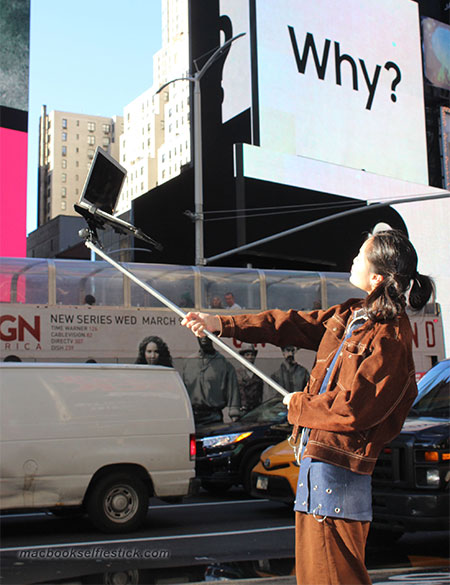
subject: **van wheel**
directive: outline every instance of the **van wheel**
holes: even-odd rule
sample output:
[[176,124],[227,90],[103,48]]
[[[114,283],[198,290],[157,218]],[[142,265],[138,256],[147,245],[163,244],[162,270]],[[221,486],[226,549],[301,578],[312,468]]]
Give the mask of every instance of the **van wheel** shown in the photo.
[[95,483],[88,495],[86,510],[93,524],[102,531],[113,533],[129,532],[138,528],[145,520],[148,508],[149,491],[143,480],[139,477],[117,472],[102,477]]

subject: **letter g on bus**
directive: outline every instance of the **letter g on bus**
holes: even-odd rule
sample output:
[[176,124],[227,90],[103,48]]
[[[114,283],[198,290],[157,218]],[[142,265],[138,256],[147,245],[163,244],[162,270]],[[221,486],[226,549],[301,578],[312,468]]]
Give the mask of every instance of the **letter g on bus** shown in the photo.
[[[40,316],[34,316],[34,325],[26,321],[23,317],[19,315],[18,318],[12,315],[4,315],[0,317],[0,341],[24,341],[25,337],[25,331],[28,331],[36,340],[40,342],[41,335],[40,326]],[[17,321],[17,326],[8,326],[3,324],[7,322],[15,323]]]

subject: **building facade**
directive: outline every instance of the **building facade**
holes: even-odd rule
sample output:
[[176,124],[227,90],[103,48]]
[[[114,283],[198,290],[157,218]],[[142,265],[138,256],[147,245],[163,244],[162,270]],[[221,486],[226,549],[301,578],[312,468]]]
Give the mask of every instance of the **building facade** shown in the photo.
[[183,80],[171,83],[158,94],[158,89],[166,83],[174,79],[187,76],[189,71],[188,4],[188,0],[162,0],[162,48],[153,56],[153,85],[124,108],[124,132],[120,140],[120,162],[129,172],[117,207],[118,214],[129,210],[134,199],[178,175],[182,167],[190,162],[191,157],[190,148],[189,82]]
[[38,207],[38,226],[41,226],[59,215],[77,215],[72,206],[78,201],[97,146],[101,147],[118,160],[119,156],[119,138],[123,131],[123,119],[120,115],[113,118],[57,111],[47,113],[45,104],[42,108],[40,120]]

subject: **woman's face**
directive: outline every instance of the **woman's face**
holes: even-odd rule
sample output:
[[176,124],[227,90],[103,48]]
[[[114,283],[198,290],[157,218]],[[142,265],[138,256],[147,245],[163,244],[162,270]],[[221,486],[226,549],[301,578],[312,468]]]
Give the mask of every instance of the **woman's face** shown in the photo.
[[145,354],[144,354],[146,362],[151,365],[155,365],[158,364],[159,358],[159,350],[157,344],[154,342],[149,342],[146,347],[145,350]]
[[354,258],[351,270],[350,281],[353,285],[369,293],[377,286],[382,279],[381,275],[377,275],[372,271],[372,267],[367,257],[367,249],[370,244],[370,238],[364,242],[359,251],[359,254]]

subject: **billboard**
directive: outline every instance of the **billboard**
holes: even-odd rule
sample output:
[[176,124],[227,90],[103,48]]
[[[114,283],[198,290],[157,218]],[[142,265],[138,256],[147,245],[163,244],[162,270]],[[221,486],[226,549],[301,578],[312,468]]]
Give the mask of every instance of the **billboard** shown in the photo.
[[[223,71],[223,122],[251,102],[254,145],[292,157],[291,164],[295,166],[295,157],[304,157],[420,184],[428,184],[428,177],[420,31],[418,5],[410,0],[345,0],[339,3],[332,0],[278,0],[249,0],[247,9],[242,1],[239,19],[236,0],[221,0],[221,18],[230,19],[232,35],[247,31],[247,36],[233,43]],[[243,66],[238,54],[244,57],[244,65],[251,57],[252,67]]]
[[13,2],[2,2],[0,14],[0,34],[1,38],[0,93],[0,256],[26,256],[26,205],[28,126],[28,91],[30,0],[17,0]]
[[450,90],[450,26],[431,18],[422,18],[423,43],[424,65],[424,72],[427,79],[433,86],[447,90]]

